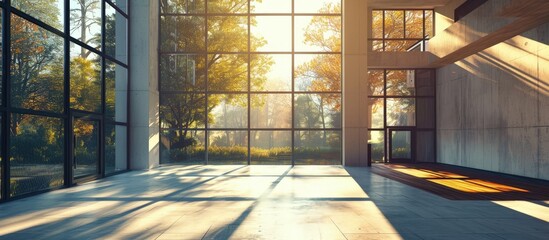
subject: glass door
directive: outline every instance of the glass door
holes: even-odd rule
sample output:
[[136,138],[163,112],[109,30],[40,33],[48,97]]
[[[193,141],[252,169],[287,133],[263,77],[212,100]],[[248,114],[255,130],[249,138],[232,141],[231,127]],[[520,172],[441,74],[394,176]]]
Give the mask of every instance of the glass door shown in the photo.
[[72,164],[73,178],[76,180],[86,177],[97,177],[100,173],[100,163],[99,165],[100,157],[100,122],[97,120],[93,120],[75,117],[73,120],[73,139],[73,160]]
[[415,161],[414,140],[414,128],[388,128],[388,140],[389,138],[388,148],[389,162],[399,162],[406,163]]

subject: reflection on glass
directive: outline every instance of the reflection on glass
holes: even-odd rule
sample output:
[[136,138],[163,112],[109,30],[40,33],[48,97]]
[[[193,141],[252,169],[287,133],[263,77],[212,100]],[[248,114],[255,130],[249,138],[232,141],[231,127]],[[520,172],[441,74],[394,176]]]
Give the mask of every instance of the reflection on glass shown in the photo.
[[71,49],[70,82],[70,100],[71,108],[81,110],[93,112],[101,112],[101,59],[98,55],[75,44],[72,44]]
[[372,51],[384,51],[384,41],[380,40],[373,40],[372,43]]
[[292,58],[291,54],[271,54],[267,55],[259,54],[251,55],[251,88],[252,91],[291,91],[292,80]]
[[209,131],[208,142],[209,145],[208,150],[208,164],[247,164],[248,154],[248,131],[231,131],[227,130],[225,131]]
[[205,21],[204,17],[198,16],[161,16],[160,47],[162,52],[196,52],[205,51],[206,47],[205,42]]
[[[114,4],[124,12],[127,12],[127,8],[128,6],[127,1],[129,0],[111,0]],[[197,0],[193,0],[196,2],[197,2]],[[179,2],[182,0],[178,0]]]
[[126,170],[127,168],[127,127],[120,125],[106,124],[105,131],[105,173],[108,174]]
[[19,17],[12,13],[11,22],[11,97],[11,106],[19,108],[57,112],[61,112],[63,108],[64,77],[63,70],[64,66],[63,61],[63,40],[62,38]]
[[253,13],[291,13],[292,9],[292,0],[250,0],[250,12]]
[[341,131],[336,131],[320,130],[318,131],[295,131],[294,138],[294,157],[296,165],[341,165]]
[[[71,12],[70,17],[70,35],[84,43],[94,47],[94,48],[99,49],[101,44],[101,0],[71,0],[70,3]],[[82,52],[81,55],[85,55]]]
[[111,56],[124,63],[127,63],[127,19],[121,14],[108,4],[105,4],[105,53]]
[[[37,1],[21,0],[12,0],[11,5],[37,19],[42,21],[47,24],[63,32],[64,8],[64,0],[55,0],[41,1],[38,3]],[[12,29],[15,22],[12,22]]]
[[412,139],[411,131],[392,131],[391,138],[392,138],[391,143],[391,155],[392,159],[410,159],[412,158],[411,147],[411,137]]
[[407,81],[408,77],[408,71],[404,70],[387,70],[386,74],[387,82],[387,96],[413,96],[415,93],[415,88],[413,80],[412,82]]
[[170,163],[193,164],[205,164],[205,131],[191,130],[161,130],[161,150],[160,160],[162,164]]
[[[209,54],[207,59],[208,79],[208,91],[246,91],[248,87],[248,58],[247,54]],[[259,65],[263,65],[260,58],[256,60]],[[257,68],[261,70],[261,67]]]
[[371,154],[372,162],[381,163],[379,162],[384,162],[385,158],[385,146],[384,131],[369,131],[370,136],[369,137],[369,143],[373,144],[372,145],[372,149],[371,147],[372,153]]
[[73,123],[73,127],[74,141],[73,139],[74,149],[73,170],[74,178],[78,178],[92,175],[96,175],[100,172],[98,170],[99,152],[99,121],[90,121],[78,119],[75,119]]
[[163,0],[161,1],[160,2],[160,9],[161,13],[174,13],[187,14],[200,13],[204,13],[205,7],[205,1],[207,0]]
[[179,129],[198,128],[205,128],[206,114],[205,112],[206,108],[206,94],[190,93],[188,94],[164,94],[160,95],[160,116],[161,128]]
[[247,94],[212,94],[208,96],[208,122],[210,128],[248,128],[248,118],[247,120],[248,112],[247,107],[248,103]]
[[295,41],[295,52],[341,52],[341,16],[296,16],[294,21]]
[[292,26],[292,21],[291,16],[256,16],[251,18],[251,34],[253,41],[251,38],[251,50],[259,52],[292,52],[292,46],[291,42],[292,38],[291,32]]
[[206,57],[202,55],[169,54],[169,55],[160,55],[160,87],[162,91],[182,91],[186,92],[197,91],[205,91],[205,75]]
[[250,121],[251,128],[291,128],[291,107],[292,101],[291,94],[251,94],[251,117]]
[[385,40],[385,42],[384,51],[403,52],[408,51],[419,50],[422,48],[418,48],[418,44],[421,43],[417,40]]
[[30,115],[11,114],[10,139],[10,196],[18,196],[24,194],[57,187],[64,185],[64,161],[65,157],[64,144],[64,134],[63,119]]
[[270,165],[291,164],[292,144],[292,138],[291,131],[251,131],[250,135],[251,141],[250,140],[251,150],[250,148],[251,156],[251,164],[263,164]]
[[207,3],[208,13],[247,13],[248,11],[248,0],[207,0]]
[[406,31],[406,38],[423,38],[423,10],[407,10],[406,13],[405,17]]
[[342,73],[341,68],[341,54],[295,54],[295,87],[296,91],[313,91],[317,92],[336,91],[340,91],[341,87],[341,77]]
[[[216,16],[214,17],[209,17],[207,20],[208,27],[207,31],[208,39],[208,44],[207,48],[208,52],[246,52],[248,47],[247,34],[248,36],[248,18],[244,16]],[[261,44],[256,44],[253,46],[257,46]]]
[[297,128],[341,128],[341,94],[295,94],[294,111],[295,109],[294,118],[294,126]]
[[369,70],[368,73],[368,81],[369,91],[368,95],[371,96],[383,96],[384,92],[384,71],[382,70]]
[[128,70],[124,67],[108,60],[105,60],[106,64],[105,71],[105,92],[106,98],[105,102],[106,108],[106,113],[107,117],[113,118],[117,122],[127,122],[127,116],[128,74]]
[[387,98],[387,117],[386,122],[387,120],[386,126],[415,126],[415,98]]
[[368,108],[369,112],[369,116],[371,116],[370,127],[368,128],[384,128],[384,99],[382,98],[370,98],[369,101]]
[[341,13],[341,0],[294,0],[294,8],[296,13]]
[[385,38],[404,38],[404,11],[400,10],[388,10],[390,11],[385,11],[384,27],[384,34]]

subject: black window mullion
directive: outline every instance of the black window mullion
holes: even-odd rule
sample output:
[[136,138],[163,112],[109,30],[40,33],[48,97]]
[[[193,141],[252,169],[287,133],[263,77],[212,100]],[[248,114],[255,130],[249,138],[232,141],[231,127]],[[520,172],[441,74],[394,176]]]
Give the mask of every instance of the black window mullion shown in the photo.
[[[6,5],[2,10],[2,59],[3,63],[2,70],[3,74],[2,75],[2,105],[8,110],[10,106],[10,95],[11,97],[10,84],[8,76],[10,74],[11,52],[10,44],[11,38],[10,28],[11,14],[9,5],[12,0],[3,0]],[[9,200],[10,194],[9,190],[10,188],[10,169],[9,152],[10,138],[9,140],[10,132],[10,123],[11,115],[7,112],[2,113],[2,135],[1,139],[2,149],[2,173],[1,200],[4,201]]]

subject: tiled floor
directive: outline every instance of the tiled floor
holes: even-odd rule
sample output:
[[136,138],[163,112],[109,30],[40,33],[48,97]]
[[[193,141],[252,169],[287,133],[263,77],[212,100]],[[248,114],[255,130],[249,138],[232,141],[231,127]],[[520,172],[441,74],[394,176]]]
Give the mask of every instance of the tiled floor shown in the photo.
[[149,171],[134,171],[76,187],[52,192],[0,205],[0,239],[331,239],[539,239],[549,239],[549,201],[528,202],[522,201],[495,202],[491,201],[451,201],[371,173],[368,168],[347,168],[332,166],[300,166],[292,168],[288,166],[171,166]]

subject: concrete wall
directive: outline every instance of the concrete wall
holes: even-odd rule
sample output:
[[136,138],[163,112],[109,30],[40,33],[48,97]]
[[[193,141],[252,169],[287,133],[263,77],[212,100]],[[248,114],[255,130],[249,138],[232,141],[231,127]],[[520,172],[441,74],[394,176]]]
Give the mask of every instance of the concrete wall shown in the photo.
[[[438,162],[549,180],[549,22],[464,59],[438,69],[437,74],[437,157]],[[485,25],[498,25],[494,18],[486,17],[493,13],[476,11],[457,23],[465,26],[455,27],[454,37],[464,36],[465,31],[472,29],[486,29]],[[502,18],[502,22],[509,21]]]
[[368,40],[367,26],[369,14],[366,14],[368,11],[367,1],[361,0],[344,0],[343,7],[344,14],[343,51],[343,108],[344,113],[343,120],[343,154],[344,164],[348,166],[366,166],[367,162],[368,122],[368,114],[363,106],[367,106],[367,68]]
[[130,33],[131,40],[130,47],[131,54],[130,105],[130,125],[129,129],[130,139],[130,169],[147,169],[157,167],[159,163],[159,104],[158,81],[158,23],[159,19],[158,14],[159,9],[158,0],[144,0],[142,1],[132,1],[130,12],[131,16]]

